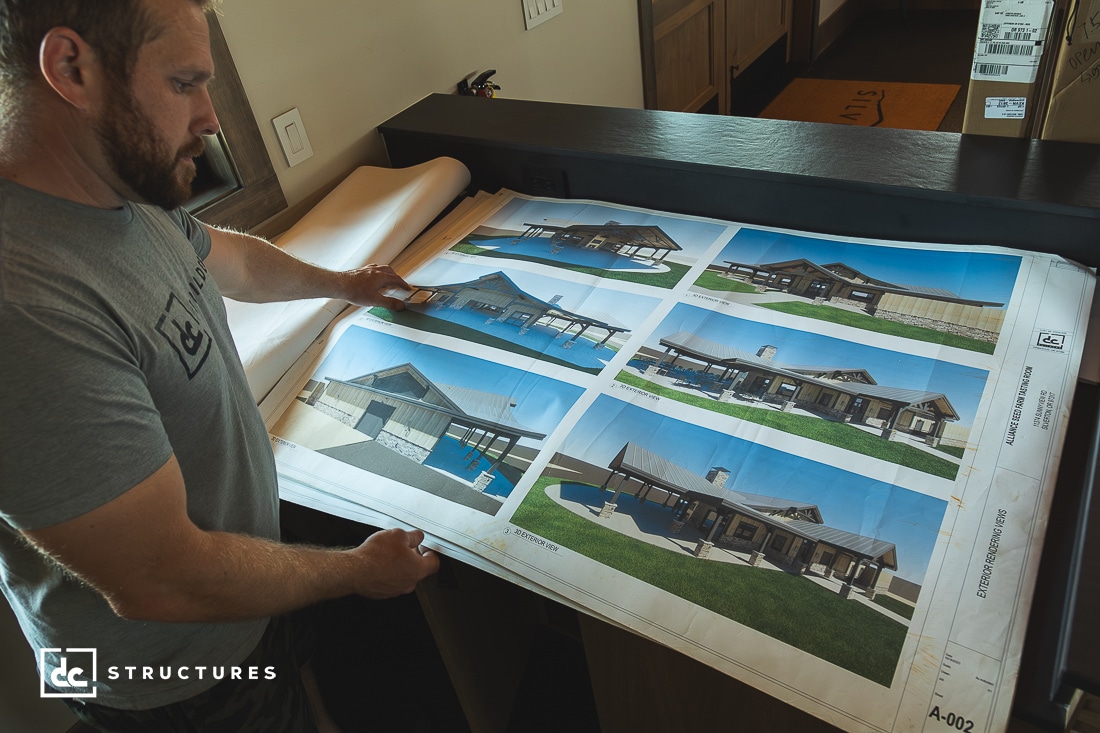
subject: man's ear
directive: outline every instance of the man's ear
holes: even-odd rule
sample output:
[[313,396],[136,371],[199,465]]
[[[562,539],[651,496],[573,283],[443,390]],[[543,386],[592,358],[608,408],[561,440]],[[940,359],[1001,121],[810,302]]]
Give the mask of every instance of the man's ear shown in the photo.
[[47,32],[40,45],[39,63],[41,72],[44,78],[57,94],[78,109],[86,110],[91,102],[98,70],[97,60],[95,52],[76,31],[66,27],[55,27]]

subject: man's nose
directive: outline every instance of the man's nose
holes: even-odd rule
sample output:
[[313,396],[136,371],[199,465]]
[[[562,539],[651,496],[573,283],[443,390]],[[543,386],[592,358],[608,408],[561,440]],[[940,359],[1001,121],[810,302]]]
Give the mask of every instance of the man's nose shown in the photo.
[[192,132],[200,136],[217,134],[220,129],[220,125],[210,97],[208,89],[204,87],[200,96],[199,108],[195,117]]

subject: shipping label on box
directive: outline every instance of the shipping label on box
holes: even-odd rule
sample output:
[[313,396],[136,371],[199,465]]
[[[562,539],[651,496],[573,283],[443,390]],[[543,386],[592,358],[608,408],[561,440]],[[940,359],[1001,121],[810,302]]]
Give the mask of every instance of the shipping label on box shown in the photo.
[[1027,97],[986,97],[985,102],[985,111],[984,118],[989,119],[1026,119]]
[[1029,84],[1035,82],[1048,31],[1054,4],[1053,0],[984,0],[980,12],[971,79],[977,81],[997,81]]

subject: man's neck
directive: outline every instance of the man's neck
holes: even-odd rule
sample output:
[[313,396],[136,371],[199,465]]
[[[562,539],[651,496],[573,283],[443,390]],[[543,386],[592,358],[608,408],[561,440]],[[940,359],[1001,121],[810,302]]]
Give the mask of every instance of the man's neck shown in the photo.
[[74,135],[66,130],[74,129],[55,117],[48,119],[49,115],[31,115],[24,118],[28,124],[6,126],[0,133],[0,176],[28,188],[60,198],[99,208],[118,208],[126,202],[107,182],[99,171],[104,169],[105,161],[93,158],[98,147],[90,144],[91,130]]

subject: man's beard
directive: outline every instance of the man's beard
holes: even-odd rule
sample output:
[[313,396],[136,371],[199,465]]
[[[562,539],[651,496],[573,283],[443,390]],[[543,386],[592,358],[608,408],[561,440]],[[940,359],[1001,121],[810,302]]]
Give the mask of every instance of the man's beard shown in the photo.
[[193,144],[175,151],[169,151],[149,117],[139,109],[124,84],[113,92],[117,102],[104,118],[95,123],[95,131],[103,146],[110,165],[120,180],[144,202],[168,209],[179,207],[192,197],[191,183],[195,174],[193,168],[180,166],[181,157],[198,157],[204,151],[204,143],[200,137]]

